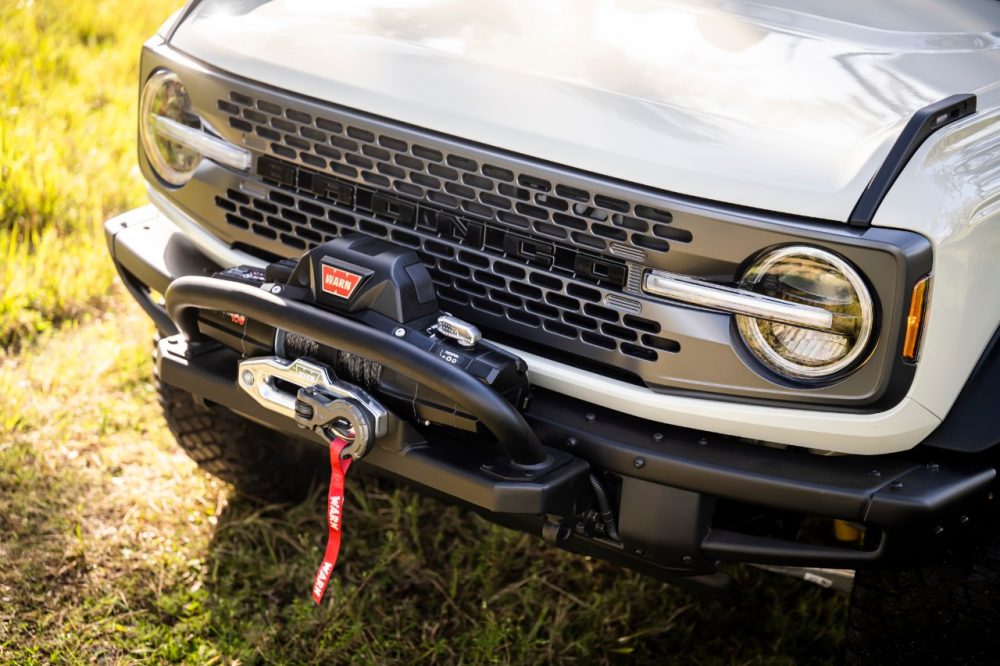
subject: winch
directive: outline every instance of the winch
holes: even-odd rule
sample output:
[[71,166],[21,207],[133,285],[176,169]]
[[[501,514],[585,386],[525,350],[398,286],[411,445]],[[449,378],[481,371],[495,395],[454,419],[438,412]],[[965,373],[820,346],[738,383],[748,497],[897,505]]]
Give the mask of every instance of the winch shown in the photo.
[[[225,269],[212,277],[256,287],[268,293],[341,315],[409,344],[418,353],[432,355],[478,379],[520,411],[526,409],[530,394],[526,363],[518,357],[482,339],[478,328],[440,309],[430,274],[416,253],[375,238],[359,235],[339,238],[318,246],[297,260],[281,260],[262,267],[241,266]],[[330,428],[319,418],[335,404],[336,419],[355,435],[364,433],[363,441],[384,436],[390,413],[419,426],[448,428],[458,434],[490,437],[490,432],[459,403],[398,370],[233,311],[201,309],[197,325],[201,333],[243,353],[237,384],[263,406],[297,420],[304,428]],[[347,450],[354,458],[364,454],[363,444]]]

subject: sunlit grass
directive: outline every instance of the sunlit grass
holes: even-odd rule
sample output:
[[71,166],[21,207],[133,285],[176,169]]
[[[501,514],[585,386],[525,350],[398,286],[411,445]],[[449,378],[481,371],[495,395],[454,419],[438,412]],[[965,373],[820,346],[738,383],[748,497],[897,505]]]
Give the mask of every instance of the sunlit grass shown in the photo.
[[144,190],[135,162],[138,55],[141,44],[179,4],[179,0],[155,0],[138,3],[116,0],[93,2],[85,0],[8,0],[0,3],[0,261],[0,347],[28,339],[61,320],[77,317],[105,304],[114,270],[103,258],[102,222],[113,214],[143,202]]

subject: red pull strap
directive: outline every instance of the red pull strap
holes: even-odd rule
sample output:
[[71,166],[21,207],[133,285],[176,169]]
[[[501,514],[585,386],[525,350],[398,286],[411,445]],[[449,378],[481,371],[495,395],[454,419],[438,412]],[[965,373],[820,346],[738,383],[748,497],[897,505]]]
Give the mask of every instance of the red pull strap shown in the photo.
[[352,461],[350,457],[342,459],[340,454],[349,443],[338,437],[332,441],[330,447],[331,477],[328,496],[327,512],[328,532],[328,542],[323,561],[316,574],[312,590],[312,598],[317,604],[321,603],[324,594],[337,561],[341,542],[341,523],[344,501],[345,477]]

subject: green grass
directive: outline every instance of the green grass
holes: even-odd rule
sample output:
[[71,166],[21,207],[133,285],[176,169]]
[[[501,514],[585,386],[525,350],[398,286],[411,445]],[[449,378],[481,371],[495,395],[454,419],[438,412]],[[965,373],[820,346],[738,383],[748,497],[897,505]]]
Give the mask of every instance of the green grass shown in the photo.
[[734,569],[741,588],[735,599],[716,600],[563,552],[412,492],[356,475],[350,477],[342,558],[323,607],[311,604],[309,590],[324,538],[322,498],[292,507],[260,507],[197,469],[176,446],[159,413],[150,380],[150,325],[114,279],[99,230],[104,218],[142,201],[142,184],[133,164],[135,87],[138,47],[174,3],[38,1],[0,4],[0,228],[0,339],[9,346],[0,353],[0,663],[450,663],[799,663],[832,661],[840,648],[846,602],[828,591],[747,569]]
[[104,245],[100,226],[107,217],[142,202],[144,190],[135,161],[137,85],[137,57],[141,44],[178,4],[178,0],[88,2],[84,0],[6,0],[0,3],[0,258],[0,347],[29,339],[57,322],[95,312],[106,303],[114,272],[107,262],[95,260]]

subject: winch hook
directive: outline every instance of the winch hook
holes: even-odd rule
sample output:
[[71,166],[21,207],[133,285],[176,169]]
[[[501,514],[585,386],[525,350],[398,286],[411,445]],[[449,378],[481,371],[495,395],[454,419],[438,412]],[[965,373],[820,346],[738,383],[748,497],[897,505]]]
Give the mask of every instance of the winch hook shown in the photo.
[[295,402],[295,419],[298,424],[321,435],[329,442],[339,438],[349,443],[341,450],[341,457],[350,457],[357,461],[367,453],[374,439],[375,427],[375,416],[360,402],[349,398],[339,397],[318,385],[299,388]]

